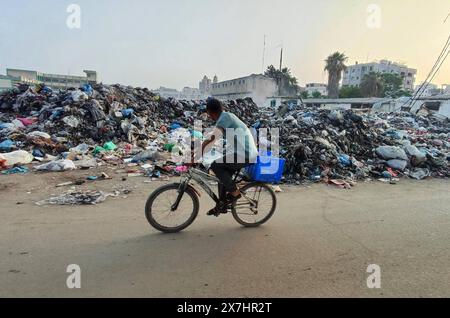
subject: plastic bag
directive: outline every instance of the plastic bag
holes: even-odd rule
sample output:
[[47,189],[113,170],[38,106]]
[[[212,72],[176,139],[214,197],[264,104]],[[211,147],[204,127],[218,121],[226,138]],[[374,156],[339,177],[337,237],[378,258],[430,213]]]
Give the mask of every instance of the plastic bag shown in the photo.
[[376,149],[376,154],[380,157],[386,160],[393,159],[408,160],[408,158],[404,150],[398,147],[392,146],[381,146]]
[[65,160],[58,160],[47,163],[42,165],[36,166],[34,168],[39,171],[51,171],[56,172],[61,171],[74,170],[77,168],[72,160],[63,159]]
[[18,164],[27,164],[32,162],[34,158],[31,154],[26,151],[22,150],[18,150],[20,151],[9,152],[11,153],[0,154],[0,160],[5,160],[5,165],[8,166],[12,166]]

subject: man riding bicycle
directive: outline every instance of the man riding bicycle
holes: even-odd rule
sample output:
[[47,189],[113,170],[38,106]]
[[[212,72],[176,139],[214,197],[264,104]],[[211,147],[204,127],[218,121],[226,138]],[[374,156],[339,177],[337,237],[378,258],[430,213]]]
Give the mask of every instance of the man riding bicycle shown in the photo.
[[[210,167],[216,176],[220,180],[219,187],[219,195],[226,193],[223,203],[227,206],[233,203],[242,196],[240,192],[232,178],[233,174],[250,165],[256,161],[258,154],[254,139],[249,128],[234,114],[224,111],[222,104],[219,100],[211,98],[207,101],[206,111],[209,117],[216,122],[215,129],[209,138],[202,143],[202,154],[204,154],[206,148],[218,140],[222,137],[225,144],[223,148],[225,151],[223,157],[213,162]],[[217,207],[208,212],[208,215],[217,215]]]

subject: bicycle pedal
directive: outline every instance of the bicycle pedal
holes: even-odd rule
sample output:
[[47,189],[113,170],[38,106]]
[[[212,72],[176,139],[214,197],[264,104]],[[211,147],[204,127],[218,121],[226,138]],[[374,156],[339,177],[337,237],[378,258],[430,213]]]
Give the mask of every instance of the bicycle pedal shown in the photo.
[[216,209],[214,209],[210,210],[207,214],[208,216],[212,216],[219,217],[222,213],[222,212]]

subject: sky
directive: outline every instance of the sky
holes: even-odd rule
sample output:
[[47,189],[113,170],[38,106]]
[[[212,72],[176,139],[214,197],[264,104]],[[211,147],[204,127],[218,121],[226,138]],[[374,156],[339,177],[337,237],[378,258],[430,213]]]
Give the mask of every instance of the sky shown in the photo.
[[[0,0],[0,74],[5,74],[7,68],[20,68],[60,74],[83,75],[83,69],[96,69],[102,82],[154,88],[161,86],[180,89],[186,86],[196,87],[204,75],[225,80],[262,72],[264,39],[266,35],[265,65],[279,65],[280,49],[284,48],[284,66],[289,67],[302,85],[312,82],[327,82],[323,60],[334,51],[344,52],[349,58],[348,64],[385,59],[401,62],[418,69],[417,84],[425,79],[441,51],[450,33],[450,0],[195,0]],[[66,23],[72,13],[66,10],[72,3],[80,6],[80,28],[69,28]],[[434,80],[436,84],[450,84],[450,56]]]

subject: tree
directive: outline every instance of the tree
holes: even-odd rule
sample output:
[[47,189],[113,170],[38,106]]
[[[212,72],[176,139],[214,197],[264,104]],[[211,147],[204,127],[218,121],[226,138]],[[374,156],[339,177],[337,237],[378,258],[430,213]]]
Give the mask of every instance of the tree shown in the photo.
[[363,96],[359,87],[355,86],[343,86],[340,90],[339,94],[339,98],[359,98],[363,97]]
[[308,91],[302,91],[300,94],[301,98],[304,99],[308,99],[309,97],[309,95]]
[[342,73],[347,68],[345,64],[348,59],[344,53],[336,52],[331,55],[325,60],[326,64],[325,69],[328,73],[328,90],[330,98],[339,98],[339,84],[342,78]]
[[411,93],[402,89],[403,80],[404,80],[402,76],[398,74],[392,73],[382,73],[381,76],[384,86],[384,92],[383,96],[386,97],[397,98],[403,96],[407,96]]
[[364,76],[362,80],[360,85],[361,91],[365,97],[381,97],[396,98],[404,96],[411,96],[412,92],[405,90],[403,90],[402,85],[404,80],[402,76],[398,74],[392,73],[376,73],[372,72]]
[[384,95],[384,83],[383,78],[380,73],[371,72],[371,73],[365,75],[362,80],[360,86],[361,92],[364,97],[383,97]]
[[271,64],[267,69],[264,75],[269,77],[275,79],[279,88],[279,94],[282,95],[293,96],[297,95],[298,91],[298,82],[297,78],[292,75],[290,68],[283,68],[281,71],[277,69]]
[[398,95],[395,97],[399,98],[397,97],[412,97],[413,93],[412,91],[400,89],[397,93],[396,95]]
[[316,99],[321,98],[322,98],[322,94],[320,92],[316,91],[315,90],[312,94],[312,97]]

